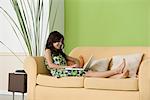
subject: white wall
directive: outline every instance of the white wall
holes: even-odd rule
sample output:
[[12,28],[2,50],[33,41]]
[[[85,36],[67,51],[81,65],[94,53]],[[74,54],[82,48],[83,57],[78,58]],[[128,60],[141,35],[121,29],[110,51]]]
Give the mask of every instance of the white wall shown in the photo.
[[[8,73],[13,72],[17,69],[23,69],[23,64],[9,51],[6,47],[1,44],[0,45],[0,94],[7,93],[8,87]],[[0,12],[0,41],[4,42],[12,51],[14,51],[17,56],[21,58],[20,59],[24,60],[25,56],[25,52],[23,50],[13,31],[8,21],[4,15]],[[58,7],[58,11],[56,19],[56,24],[55,22],[54,30],[56,30],[64,34],[64,0],[52,0],[55,1],[54,8]],[[6,9],[10,13],[13,18],[15,18],[15,15],[10,5],[10,0],[0,0],[0,6],[1,6]]]
[[[13,72],[17,69],[23,69],[23,64],[13,55],[9,53],[5,54],[7,53],[3,54],[5,53],[0,53],[0,94],[7,94],[8,88],[8,74]],[[17,54],[18,57],[23,61],[25,57],[23,54]]]
[[[20,46],[19,42],[16,37],[15,34],[14,34],[12,29],[9,23],[7,18],[2,14],[2,10],[0,10],[1,11],[0,14],[0,41],[4,42],[6,45],[14,51],[17,52],[22,52],[22,48]],[[9,3],[10,0],[0,0],[0,6],[1,6],[7,10],[14,19],[16,19],[15,15],[10,5],[10,1]],[[9,50],[7,48],[0,44],[0,52],[9,52]]]

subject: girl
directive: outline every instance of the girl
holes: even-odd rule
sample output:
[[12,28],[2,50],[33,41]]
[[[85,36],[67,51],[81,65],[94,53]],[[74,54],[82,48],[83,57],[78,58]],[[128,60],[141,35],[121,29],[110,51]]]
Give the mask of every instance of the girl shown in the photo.
[[[102,72],[94,72],[90,71],[86,72],[86,73],[82,70],[78,70],[68,71],[63,69],[66,67],[75,68],[79,67],[80,64],[78,59],[71,57],[67,55],[63,52],[64,44],[64,39],[63,35],[56,31],[52,31],[54,32],[51,32],[47,40],[45,51],[45,63],[47,67],[47,68],[50,72],[51,75],[55,77],[73,76],[83,76],[85,74],[85,76],[90,77],[102,77],[123,78],[128,76],[128,70],[125,70],[125,62],[124,62],[117,68],[113,70]],[[69,66],[68,64],[67,66],[67,62],[70,61],[74,63],[74,64]]]

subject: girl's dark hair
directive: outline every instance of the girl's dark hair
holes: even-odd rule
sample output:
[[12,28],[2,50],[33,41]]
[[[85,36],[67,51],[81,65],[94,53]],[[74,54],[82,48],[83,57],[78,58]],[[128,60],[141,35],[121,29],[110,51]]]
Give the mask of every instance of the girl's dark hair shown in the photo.
[[[64,36],[57,31],[52,31],[54,32],[51,32],[47,40],[47,41],[45,49],[50,49],[51,50],[51,54],[57,55],[61,54],[64,58],[65,57],[66,60],[66,55],[62,50],[64,47],[64,40]],[[53,43],[58,42],[60,42],[61,38],[62,40],[62,46],[63,48],[62,48],[58,50],[54,48]]]

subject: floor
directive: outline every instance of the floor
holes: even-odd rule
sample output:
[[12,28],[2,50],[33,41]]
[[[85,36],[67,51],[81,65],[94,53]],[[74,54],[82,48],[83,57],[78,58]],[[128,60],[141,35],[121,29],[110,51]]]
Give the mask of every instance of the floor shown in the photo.
[[[13,97],[14,96],[10,95],[2,94],[4,95],[0,94],[0,100],[13,100]],[[22,95],[15,95],[14,100],[23,100]],[[26,100],[26,96],[25,95],[24,100]]]

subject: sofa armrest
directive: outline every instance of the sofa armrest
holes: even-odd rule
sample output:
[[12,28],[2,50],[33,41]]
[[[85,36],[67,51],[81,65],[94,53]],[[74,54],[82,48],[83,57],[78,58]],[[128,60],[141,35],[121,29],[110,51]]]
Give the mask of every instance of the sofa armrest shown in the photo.
[[24,68],[27,74],[27,94],[28,92],[27,96],[27,100],[34,100],[36,82],[37,72],[37,64],[34,58],[30,56],[27,56],[24,61]]
[[150,59],[146,59],[148,60],[144,60],[141,64],[139,72],[139,88],[140,96],[140,100],[150,100]]

